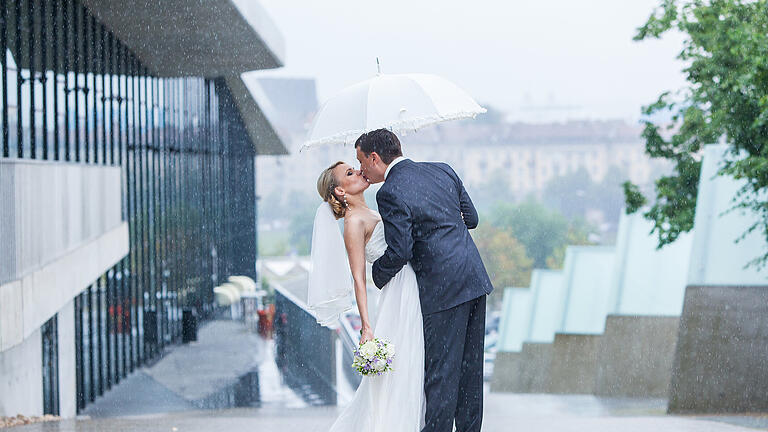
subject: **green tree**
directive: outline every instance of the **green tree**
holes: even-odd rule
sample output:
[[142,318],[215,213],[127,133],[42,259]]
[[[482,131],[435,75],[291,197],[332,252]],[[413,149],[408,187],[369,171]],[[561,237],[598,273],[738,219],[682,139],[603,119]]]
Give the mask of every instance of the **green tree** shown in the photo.
[[[685,36],[683,48],[678,56],[686,65],[687,85],[676,93],[664,92],[656,102],[644,108],[644,115],[672,114],[672,123],[664,128],[650,120],[646,122],[643,134],[646,141],[646,152],[653,157],[667,159],[674,164],[673,173],[657,180],[655,200],[644,216],[655,223],[654,229],[659,239],[659,247],[672,242],[683,232],[689,231],[693,225],[701,164],[698,155],[702,145],[722,140],[730,145],[734,157],[721,168],[719,174],[746,181],[733,203],[734,208],[750,209],[761,217],[746,232],[758,230],[768,239],[768,202],[764,199],[768,184],[768,50],[768,0],[664,0],[637,32],[635,39],[661,38],[666,33],[676,30]],[[627,207],[637,210],[644,200],[635,186],[625,184]],[[768,261],[767,253],[748,263],[763,267]]]
[[545,268],[547,264],[547,259],[556,248],[566,243],[569,226],[568,220],[558,211],[550,209],[535,201],[528,200],[518,204],[511,204],[507,203],[497,204],[489,215],[488,220],[491,225],[509,232],[524,245],[528,255],[533,261],[534,268]]
[[524,246],[507,231],[489,224],[484,224],[472,231],[472,235],[481,255],[492,282],[496,289],[489,300],[492,306],[498,305],[502,298],[503,288],[515,286],[519,287],[528,286],[530,282],[530,276],[533,266],[533,261],[528,257]]
[[307,204],[296,207],[291,217],[289,227],[290,236],[289,237],[289,243],[292,251],[299,255],[309,255],[315,214],[317,209],[317,205]]
[[588,245],[593,244],[589,239],[589,233],[591,229],[583,219],[578,218],[571,221],[565,236],[565,241],[559,245],[555,247],[551,254],[546,258],[546,266],[551,269],[562,269],[564,264],[566,250],[569,245]]

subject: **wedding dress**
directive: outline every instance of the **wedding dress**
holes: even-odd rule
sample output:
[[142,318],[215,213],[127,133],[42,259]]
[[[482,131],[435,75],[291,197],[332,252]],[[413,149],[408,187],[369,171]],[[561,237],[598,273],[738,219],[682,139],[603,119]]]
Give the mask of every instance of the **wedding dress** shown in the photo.
[[[329,432],[418,432],[423,428],[425,404],[424,391],[424,349],[423,324],[416,275],[409,263],[383,288],[379,300],[376,321],[372,324],[375,337],[389,339],[395,346],[396,352],[392,371],[379,375],[364,376],[350,404],[346,406],[331,428]],[[375,227],[365,249],[366,261],[372,263],[384,254],[387,247],[383,225],[380,221]]]

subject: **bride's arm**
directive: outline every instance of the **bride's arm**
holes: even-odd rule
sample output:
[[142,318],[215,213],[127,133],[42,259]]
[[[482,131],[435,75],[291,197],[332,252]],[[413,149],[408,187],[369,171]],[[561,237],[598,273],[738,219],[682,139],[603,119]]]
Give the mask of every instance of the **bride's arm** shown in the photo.
[[363,343],[369,340],[373,339],[373,333],[368,314],[365,259],[365,227],[363,221],[354,219],[346,221],[344,232],[344,239],[349,259],[350,268],[353,275],[355,296],[362,324],[362,333],[360,342]]

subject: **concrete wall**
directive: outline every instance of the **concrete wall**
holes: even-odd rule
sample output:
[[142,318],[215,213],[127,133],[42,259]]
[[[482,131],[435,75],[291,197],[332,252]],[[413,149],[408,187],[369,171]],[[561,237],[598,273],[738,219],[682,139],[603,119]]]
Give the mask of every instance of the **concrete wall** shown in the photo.
[[679,331],[670,389],[669,411],[674,412],[768,412],[768,310],[768,268],[744,267],[748,262],[766,252],[766,242],[760,230],[754,231],[737,243],[734,241],[757,220],[757,216],[747,211],[728,211],[732,206],[732,200],[744,183],[727,177],[715,175],[724,160],[731,157],[726,145],[709,145],[704,148],[700,181],[695,215],[692,253],[684,304]]
[[569,246],[566,250],[566,255],[563,273],[565,292],[562,304],[562,322],[557,331],[564,333],[585,334],[599,334],[604,331],[605,319],[608,313],[612,287],[610,283],[614,260],[614,248],[601,246]]
[[549,371],[552,355],[552,350],[553,344],[549,343],[524,343],[521,353],[519,353],[519,361],[516,373],[514,364],[512,364],[511,373],[497,373],[496,366],[494,369],[495,391],[521,393],[545,393],[549,390],[551,383]]
[[[504,294],[499,339],[499,347],[494,364],[494,372],[491,382],[491,390],[501,392],[529,392],[533,389],[542,393],[546,386],[540,383],[548,374],[549,351],[540,347],[551,347],[555,332],[561,321],[562,294],[563,290],[562,272],[558,271],[535,269],[532,274],[530,289],[518,288],[507,288]],[[526,343],[531,341],[544,343]]]
[[119,167],[29,160],[0,159],[0,200],[3,204],[0,213],[0,236],[3,240],[3,247],[0,251],[0,284],[18,280],[65,255],[71,251],[121,225],[122,221],[122,197],[121,172]]
[[611,397],[640,397],[667,398],[679,323],[679,317],[641,316],[620,316],[612,315],[607,318],[605,332],[601,337],[597,367],[595,395]]
[[695,233],[693,241],[688,280],[688,285],[766,285],[768,281],[768,268],[758,269],[754,267],[744,268],[747,263],[768,251],[768,245],[759,229],[753,232],[738,243],[734,242],[757,220],[757,216],[752,213],[742,210],[728,212],[733,206],[732,200],[744,183],[728,177],[715,175],[727,156],[728,145],[707,145],[704,150],[694,224]]
[[119,167],[30,160],[0,159],[0,236],[4,245],[0,250],[0,352],[20,344],[81,291],[128,253],[129,245],[127,224],[122,221],[122,181]]
[[653,223],[645,219],[641,211],[631,215],[622,213],[619,224],[616,247],[616,259],[610,284],[613,288],[611,292],[612,297],[609,303],[609,312],[618,315],[656,315],[677,316],[681,314],[685,287],[687,282],[692,240],[692,233],[684,233],[675,242],[657,250],[658,241],[657,236],[651,233]]
[[686,291],[684,310],[681,320],[670,389],[669,411],[675,413],[768,412],[768,285],[762,286],[689,286]]
[[[0,353],[0,416],[25,415],[43,415],[42,361],[42,336],[39,328],[19,344]],[[74,302],[70,300],[57,314],[58,334],[58,364],[60,416],[70,419],[76,415],[76,393],[75,344],[74,323],[75,319]]]
[[499,352],[518,352],[522,349],[522,345],[529,331],[531,311],[531,290],[527,288],[507,288],[504,290],[502,314],[499,329],[499,337],[497,346]]
[[554,336],[562,321],[562,304],[564,293],[563,275],[562,271],[534,269],[532,273],[531,280],[532,301],[531,310],[531,322],[529,326],[529,332],[525,340],[526,342],[545,343],[550,343],[554,341]]
[[609,311],[614,314],[607,317],[605,332],[601,339],[595,391],[597,395],[617,397],[649,397],[666,398],[670,381],[680,313],[682,309],[692,241],[691,233],[681,235],[676,242],[657,250],[658,239],[651,232],[653,224],[643,218],[642,211],[631,215],[622,214],[620,219],[616,247],[616,260],[611,280],[611,299],[609,303]]
[[538,393],[544,393],[548,391],[551,386],[550,368],[553,354],[553,344],[549,343],[525,343],[523,350],[523,358],[524,362],[521,368],[521,378],[519,381],[520,388],[519,392]]
[[105,234],[73,250],[53,261],[15,281],[0,286],[0,352],[19,344],[74,298],[80,292],[127,254],[129,245],[127,224],[123,223]]
[[57,321],[58,325],[59,388],[59,406],[60,416],[70,418],[76,416],[76,368],[75,345],[75,318],[74,301],[69,301],[58,313]]
[[596,376],[600,354],[601,336],[597,335],[562,334],[558,333],[552,346],[551,359],[549,369],[549,385],[547,389],[547,393],[570,394],[593,394],[596,387]]
[[505,352],[499,351],[496,355],[490,389],[493,392],[510,392],[515,391],[516,385],[521,376],[521,368],[523,365],[523,352]]
[[33,332],[21,343],[8,350],[0,352],[0,416],[14,416],[20,414],[28,416],[37,416],[43,414],[42,363],[42,344],[41,333],[39,329]]

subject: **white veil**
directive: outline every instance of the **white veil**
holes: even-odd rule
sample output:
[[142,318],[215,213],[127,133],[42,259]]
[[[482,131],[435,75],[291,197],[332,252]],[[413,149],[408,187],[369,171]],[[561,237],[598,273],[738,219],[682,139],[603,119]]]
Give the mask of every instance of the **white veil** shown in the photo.
[[314,222],[311,249],[311,267],[310,271],[307,301],[309,309],[313,312],[318,323],[326,327],[335,328],[341,315],[354,308],[354,302],[352,278],[342,234],[328,202],[323,202],[317,210]]

